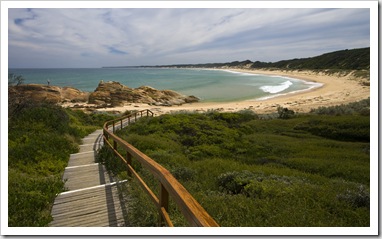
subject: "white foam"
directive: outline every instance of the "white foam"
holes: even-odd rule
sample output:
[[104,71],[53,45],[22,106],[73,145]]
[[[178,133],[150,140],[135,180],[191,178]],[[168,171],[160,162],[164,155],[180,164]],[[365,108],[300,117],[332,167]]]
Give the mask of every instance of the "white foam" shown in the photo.
[[287,93],[281,94],[277,94],[263,97],[255,99],[253,100],[258,101],[266,100],[268,99],[291,94],[299,93],[307,91],[309,91],[315,88],[319,88],[323,86],[325,84],[314,82],[302,81],[307,85],[312,85],[309,88],[300,90],[292,91]]
[[261,74],[258,74],[254,73],[242,72],[230,70],[224,69],[220,71],[223,71],[234,74],[242,75],[257,76]]
[[268,93],[275,94],[281,92],[289,88],[289,87],[294,84],[292,82],[288,80],[278,85],[274,86],[262,86],[258,88],[262,90],[263,91]]

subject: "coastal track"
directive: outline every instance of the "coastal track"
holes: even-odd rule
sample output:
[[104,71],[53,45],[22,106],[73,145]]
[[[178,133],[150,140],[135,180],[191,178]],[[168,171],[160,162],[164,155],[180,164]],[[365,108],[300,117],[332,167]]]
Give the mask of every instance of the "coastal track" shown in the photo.
[[124,218],[125,214],[124,207],[119,198],[117,185],[124,182],[116,182],[107,172],[104,166],[100,163],[96,162],[96,154],[98,149],[103,146],[102,134],[102,130],[98,130],[83,138],[79,152],[75,154],[71,154],[68,164],[64,172],[63,178],[67,191],[60,193],[56,198],[51,213],[53,221],[48,225],[52,227],[108,227],[127,226]]
[[[111,148],[117,157],[125,163],[128,175],[134,177],[156,206],[159,214],[158,226],[165,226],[174,227],[169,215],[169,199],[172,198],[185,218],[191,226],[214,227],[219,226],[216,222],[168,170],[140,151],[115,135],[115,131],[135,122],[138,118],[155,116],[150,110],[142,110],[105,123],[102,130],[98,130],[84,138],[79,153],[72,154],[63,176],[65,187],[69,190],[59,194],[56,198],[51,213],[54,220],[50,223],[50,227],[98,227],[129,226],[125,220],[127,213],[124,202],[129,203],[128,195],[126,201],[118,191],[120,184],[126,183],[125,180],[117,182],[108,174],[104,166],[96,162],[96,153],[105,141],[107,147]],[[160,182],[160,191],[158,196],[149,188],[132,166],[131,162],[133,158],[150,172]],[[127,153],[124,157],[117,150],[118,146]]]

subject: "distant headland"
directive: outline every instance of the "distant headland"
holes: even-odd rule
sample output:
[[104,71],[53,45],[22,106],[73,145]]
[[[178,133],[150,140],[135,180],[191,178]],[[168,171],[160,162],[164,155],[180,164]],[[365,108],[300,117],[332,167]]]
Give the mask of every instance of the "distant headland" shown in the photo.
[[349,49],[331,52],[317,56],[306,58],[298,58],[273,62],[264,62],[258,61],[252,62],[251,60],[237,61],[222,63],[212,63],[190,64],[155,65],[129,66],[106,66],[102,68],[134,68],[138,67],[171,68],[219,68],[223,69],[228,68],[255,69],[260,69],[258,68],[267,69],[290,70],[311,70],[315,71],[322,70],[369,70],[370,66],[370,47],[364,47],[366,48]]

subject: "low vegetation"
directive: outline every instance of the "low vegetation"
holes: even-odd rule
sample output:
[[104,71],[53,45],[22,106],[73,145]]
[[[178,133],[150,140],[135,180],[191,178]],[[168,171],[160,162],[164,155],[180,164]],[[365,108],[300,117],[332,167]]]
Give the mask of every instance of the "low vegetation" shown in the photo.
[[[368,227],[370,222],[369,194],[370,176],[369,133],[370,117],[362,111],[349,114],[324,114],[330,110],[319,109],[319,114],[314,113],[283,118],[264,119],[248,111],[237,113],[225,113],[211,112],[204,114],[195,113],[164,115],[153,118],[142,119],[117,134],[122,137],[169,170],[174,175],[221,226],[315,226],[336,227],[340,226],[359,227]],[[131,226],[157,226],[157,211],[137,185],[131,184],[127,189],[130,203],[129,208]],[[137,170],[154,191],[158,193],[158,183],[141,167],[134,163]],[[187,226],[186,222],[176,210],[175,205],[172,204],[171,218],[176,226]],[[121,177],[126,177],[124,170],[117,171]]]
[[105,120],[111,119],[111,115],[97,114],[89,115],[82,112],[63,108],[49,104],[32,104],[24,102],[22,105],[18,104],[13,104],[17,109],[10,114],[8,120],[8,226],[13,227],[22,227],[47,226],[52,219],[50,213],[52,205],[57,194],[64,191],[64,183],[62,180],[62,175],[69,159],[69,155],[78,151],[78,147],[81,138],[92,132],[101,126]]

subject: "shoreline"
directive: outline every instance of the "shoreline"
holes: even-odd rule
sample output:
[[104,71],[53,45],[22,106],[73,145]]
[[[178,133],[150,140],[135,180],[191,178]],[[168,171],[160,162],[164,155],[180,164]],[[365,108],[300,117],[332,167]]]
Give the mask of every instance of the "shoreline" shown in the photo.
[[193,103],[176,106],[157,106],[140,103],[133,103],[119,107],[95,109],[98,111],[115,111],[124,112],[128,110],[139,110],[148,109],[152,111],[157,115],[182,111],[206,112],[213,110],[223,112],[234,112],[244,110],[251,110],[257,113],[264,114],[277,112],[277,107],[279,106],[293,110],[297,113],[307,113],[313,108],[332,106],[350,103],[369,98],[370,96],[370,87],[362,84],[362,79],[356,79],[350,74],[343,76],[338,74],[328,75],[323,72],[303,71],[269,70],[253,70],[230,68],[220,69],[243,73],[280,76],[292,78],[309,82],[323,84],[319,87],[315,87],[311,89],[283,94],[267,99],[257,99],[233,102],[203,102]]

